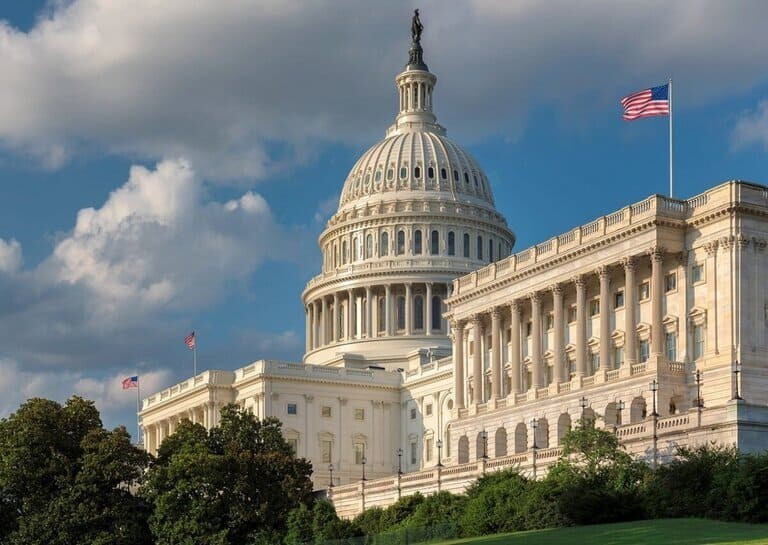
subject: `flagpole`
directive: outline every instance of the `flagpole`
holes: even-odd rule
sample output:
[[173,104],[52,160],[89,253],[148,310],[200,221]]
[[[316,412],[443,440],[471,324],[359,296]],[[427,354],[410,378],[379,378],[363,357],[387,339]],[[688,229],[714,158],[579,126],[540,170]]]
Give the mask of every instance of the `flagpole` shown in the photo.
[[672,82],[671,76],[668,83],[669,99],[669,194],[670,198],[674,198],[673,189],[673,105]]
[[140,422],[140,418],[139,413],[141,409],[140,400],[140,379],[137,374],[137,429],[136,444],[141,444]]
[[195,346],[192,351],[193,351],[193,373],[194,371],[193,377],[197,375],[196,353],[196,337],[195,339]]

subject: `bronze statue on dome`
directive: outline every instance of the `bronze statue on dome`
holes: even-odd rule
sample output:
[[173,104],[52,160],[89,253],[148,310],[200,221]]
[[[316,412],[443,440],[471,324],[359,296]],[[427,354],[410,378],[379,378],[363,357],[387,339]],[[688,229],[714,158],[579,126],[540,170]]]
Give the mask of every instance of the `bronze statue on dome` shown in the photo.
[[423,30],[423,26],[420,20],[419,14],[419,10],[415,8],[414,15],[412,21],[412,25],[411,29],[412,35],[412,42],[419,45],[421,36]]

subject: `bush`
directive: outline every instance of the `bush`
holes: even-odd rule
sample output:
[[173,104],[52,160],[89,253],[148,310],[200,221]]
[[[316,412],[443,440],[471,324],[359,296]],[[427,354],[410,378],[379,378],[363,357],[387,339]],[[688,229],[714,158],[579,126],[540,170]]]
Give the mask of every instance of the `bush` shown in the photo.
[[467,493],[467,503],[459,524],[463,536],[485,535],[493,533],[517,531],[527,529],[524,522],[527,497],[535,486],[533,482],[522,476],[515,469],[483,476],[470,486]]

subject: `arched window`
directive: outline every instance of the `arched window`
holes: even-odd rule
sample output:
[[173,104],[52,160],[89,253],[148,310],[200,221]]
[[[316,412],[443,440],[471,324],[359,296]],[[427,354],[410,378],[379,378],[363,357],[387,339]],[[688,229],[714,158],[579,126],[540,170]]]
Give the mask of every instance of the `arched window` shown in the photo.
[[457,170],[455,168],[453,171],[453,175],[454,181],[458,181],[459,179],[459,174]]
[[429,180],[434,178],[434,169],[431,165],[429,168],[428,166],[428,170],[427,172]]
[[405,296],[397,296],[397,328],[400,330],[405,329]]
[[414,230],[414,255],[418,255],[422,254],[422,234],[421,230]]
[[424,329],[424,301],[422,295],[418,295],[414,297],[414,326],[416,330],[420,330]]
[[441,297],[435,294],[432,298],[432,319],[431,330],[441,330],[441,315],[442,311],[441,304]]
[[405,179],[407,176],[407,169],[404,165],[400,170],[400,177],[401,179]]
[[388,254],[388,232],[384,231],[381,235],[381,239],[380,243],[379,254],[381,256],[387,256]]
[[418,166],[417,165],[414,169],[414,176],[416,179],[420,179],[421,177],[421,168]]
[[447,177],[447,172],[445,168],[442,168],[441,171],[441,177],[444,181]]
[[348,245],[346,240],[345,239],[342,243],[342,264],[346,264],[347,263],[348,255]]
[[354,237],[352,243],[353,257],[353,261],[357,261],[359,258],[359,245],[357,237]]
[[397,255],[403,255],[405,252],[405,232],[401,229],[397,234]]
[[339,262],[338,255],[338,246],[335,242],[333,248],[333,267],[335,268],[337,267]]
[[470,236],[467,232],[463,236],[463,256],[466,258],[470,258]]
[[430,243],[431,249],[431,255],[439,255],[439,233],[436,229],[431,232],[431,239]]
[[482,236],[478,235],[477,238],[477,259],[482,261],[483,257],[483,243]]
[[455,235],[453,231],[448,232],[448,255],[450,256],[454,256],[455,254]]
[[368,259],[372,257],[373,255],[373,246],[372,235],[368,234],[366,237],[365,254],[365,258]]
[[390,167],[387,171],[387,180],[390,181],[393,179],[394,173],[393,169]]
[[494,261],[494,250],[493,239],[489,239],[489,261],[492,262]]
[[469,177],[467,172],[464,172],[464,176],[465,184],[469,185]]

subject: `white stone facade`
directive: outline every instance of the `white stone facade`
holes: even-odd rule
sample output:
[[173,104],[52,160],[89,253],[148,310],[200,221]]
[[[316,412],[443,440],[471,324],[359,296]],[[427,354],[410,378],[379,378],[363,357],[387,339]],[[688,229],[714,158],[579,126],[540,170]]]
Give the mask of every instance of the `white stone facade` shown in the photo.
[[768,187],[731,180],[687,201],[653,196],[511,256],[515,238],[496,209],[488,180],[473,158],[445,136],[431,109],[436,76],[412,65],[396,78],[401,110],[385,139],[366,152],[351,170],[341,195],[339,208],[319,238],[324,263],[302,294],[306,310],[306,352],[303,363],[261,360],[234,371],[207,371],[144,399],[140,415],[147,450],[154,452],[182,418],[215,427],[221,406],[235,402],[259,417],[276,416],[297,453],[313,462],[315,488],[326,489],[342,515],[352,516],[369,505],[387,505],[403,494],[444,490],[461,491],[481,473],[514,466],[537,476],[558,458],[561,436],[584,414],[617,433],[629,450],[653,464],[669,459],[677,445],[714,441],[752,451],[768,448],[768,250]]

